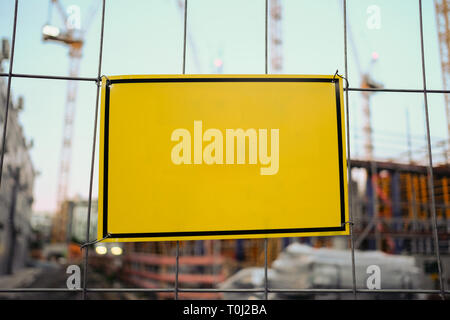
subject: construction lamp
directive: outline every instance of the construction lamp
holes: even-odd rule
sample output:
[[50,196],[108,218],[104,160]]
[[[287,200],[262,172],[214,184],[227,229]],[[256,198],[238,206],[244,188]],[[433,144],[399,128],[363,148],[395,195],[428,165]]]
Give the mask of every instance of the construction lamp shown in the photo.
[[115,246],[110,249],[110,250],[113,255],[121,255],[123,251],[121,247]]
[[42,30],[43,35],[46,36],[53,37],[57,37],[60,33],[60,32],[59,28],[54,26],[48,25],[44,25],[43,29]]
[[103,255],[107,253],[107,248],[104,246],[103,246],[99,245],[101,246],[96,246],[95,249],[96,253],[100,255]]

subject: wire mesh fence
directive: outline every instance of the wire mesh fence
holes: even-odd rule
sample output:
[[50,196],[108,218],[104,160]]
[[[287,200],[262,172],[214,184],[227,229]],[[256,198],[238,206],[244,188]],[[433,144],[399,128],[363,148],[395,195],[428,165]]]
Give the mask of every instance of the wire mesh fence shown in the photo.
[[[203,293],[211,292],[261,294],[264,299],[269,299],[269,293],[325,294],[329,293],[344,294],[351,294],[355,299],[360,294],[421,294],[438,294],[443,300],[450,291],[445,289],[438,234],[437,211],[434,186],[435,185],[428,99],[428,94],[449,94],[450,90],[435,90],[427,88],[423,27],[422,1],[418,0],[418,13],[420,30],[421,66],[423,87],[419,89],[415,88],[385,88],[353,87],[349,85],[353,80],[349,79],[348,64],[348,35],[347,0],[342,0],[341,5],[343,10],[342,21],[344,33],[343,40],[345,69],[342,76],[346,80],[345,95],[346,124],[347,140],[348,181],[352,181],[351,158],[351,150],[353,138],[350,134],[349,92],[417,93],[423,94],[424,104],[426,136],[426,153],[427,157],[426,174],[430,197],[428,205],[431,216],[434,254],[437,262],[439,288],[434,290],[416,289],[365,289],[357,288],[355,253],[355,245],[357,241],[354,230],[356,221],[354,215],[353,202],[351,198],[353,185],[349,183],[349,198],[350,221],[346,222],[350,225],[349,245],[351,264],[352,287],[347,289],[328,289],[324,288],[310,289],[287,289],[270,287],[268,277],[268,239],[263,239],[264,271],[262,288],[243,289],[195,288],[181,288],[179,284],[180,256],[180,241],[176,241],[175,262],[175,279],[173,288],[91,288],[87,285],[89,277],[88,264],[90,258],[88,245],[83,247],[83,276],[82,287],[74,289],[58,288],[0,288],[0,292],[9,293],[28,293],[39,292],[43,293],[70,292],[74,294],[81,294],[83,299],[87,298],[88,293],[99,292],[172,293],[175,300],[179,298],[179,294],[188,292]],[[8,113],[11,107],[11,84],[13,78],[23,78],[87,82],[97,86],[94,113],[93,117],[94,129],[92,136],[92,149],[90,163],[89,193],[87,215],[87,227],[85,237],[87,243],[91,237],[90,232],[92,199],[96,149],[100,88],[103,75],[102,70],[105,17],[109,5],[115,5],[110,1],[102,0],[101,9],[101,29],[99,41],[98,69],[96,77],[60,76],[37,74],[14,73],[14,61],[19,0],[15,0],[12,39],[9,68],[8,72],[0,74],[0,76],[7,79],[6,104],[2,133],[2,145],[0,163],[0,187],[3,187],[1,177],[3,176],[5,147],[8,122]],[[264,16],[265,26],[265,58],[264,73],[269,75],[269,0],[262,0],[265,7]],[[183,57],[181,74],[186,74],[187,31],[189,14],[188,0],[184,0],[183,31]]]

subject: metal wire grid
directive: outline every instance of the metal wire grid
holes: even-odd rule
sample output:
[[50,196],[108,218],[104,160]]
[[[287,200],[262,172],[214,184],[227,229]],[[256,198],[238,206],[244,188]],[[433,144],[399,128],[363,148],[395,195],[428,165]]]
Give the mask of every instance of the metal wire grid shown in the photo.
[[[229,293],[263,293],[267,301],[269,293],[295,293],[299,294],[336,293],[352,293],[354,298],[357,299],[357,293],[376,293],[387,294],[391,293],[430,294],[439,294],[443,300],[446,294],[450,294],[450,290],[445,290],[438,241],[436,210],[435,203],[433,169],[427,94],[432,93],[440,93],[449,94],[450,90],[427,90],[426,81],[422,12],[422,0],[418,0],[419,4],[420,32],[421,57],[423,84],[423,89],[401,89],[367,88],[349,87],[348,82],[344,89],[345,93],[347,136],[347,160],[349,165],[351,160],[350,151],[350,133],[348,91],[362,91],[408,93],[423,93],[426,119],[427,152],[428,160],[427,168],[429,192],[431,196],[430,205],[431,209],[434,245],[438,268],[439,290],[393,289],[356,289],[355,262],[355,251],[353,229],[353,214],[351,197],[352,193],[352,183],[348,184],[349,207],[350,217],[349,225],[352,268],[352,289],[274,289],[268,287],[268,239],[264,238],[264,288],[258,289],[219,289],[211,288],[207,289],[179,288],[178,278],[179,272],[179,241],[177,241],[176,252],[176,263],[174,288],[158,288],[154,289],[142,288],[88,288],[87,284],[88,276],[88,258],[89,246],[84,246],[83,287],[79,289],[53,288],[10,288],[6,289],[0,288],[0,293],[48,293],[65,292],[82,293],[82,298],[86,300],[88,292],[117,292],[152,293],[173,292],[176,301],[180,292],[187,292],[208,293],[212,292]],[[0,158],[0,188],[1,188],[3,164],[7,127],[12,78],[27,78],[95,82],[97,86],[97,92],[95,106],[94,126],[90,175],[87,220],[86,241],[89,241],[90,222],[97,128],[98,113],[102,63],[104,27],[106,0],[102,0],[101,28],[99,58],[97,77],[76,77],[13,73],[14,55],[16,35],[18,4],[19,0],[15,0],[13,30],[9,69],[8,73],[0,73],[0,77],[8,77],[6,101],[5,116],[2,132],[2,146]],[[347,0],[342,0],[343,11],[344,39],[345,73],[344,79],[348,79],[347,28]],[[186,42],[188,10],[188,0],[185,0],[184,5],[183,55],[182,74],[185,74],[186,62]],[[265,74],[268,74],[268,0],[265,1]],[[351,169],[348,164],[348,180],[351,181]]]

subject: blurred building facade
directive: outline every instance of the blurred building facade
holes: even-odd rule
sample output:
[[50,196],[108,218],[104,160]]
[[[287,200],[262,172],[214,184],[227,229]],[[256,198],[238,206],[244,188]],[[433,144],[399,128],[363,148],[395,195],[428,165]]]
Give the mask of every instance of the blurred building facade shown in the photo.
[[[11,95],[7,127],[6,144],[4,152],[4,158],[3,169],[0,193],[0,274],[11,273],[25,265],[29,255],[29,243],[31,235],[30,221],[32,210],[34,181],[36,175],[31,158],[29,150],[33,145],[26,140],[23,129],[19,121],[19,115],[23,107],[23,100],[19,98],[17,102],[13,100]],[[7,94],[6,80],[0,78],[0,126],[2,129],[5,121],[6,96]]]
[[[81,199],[75,199],[71,200],[67,200],[62,203],[60,211],[55,214],[52,223],[52,230],[51,241],[54,243],[68,243],[73,242],[78,243],[82,243],[86,242],[87,217],[88,209],[88,201]],[[97,200],[93,200],[91,205],[90,240],[96,239],[97,233]]]
[[52,223],[53,217],[53,213],[48,211],[33,211],[33,213],[31,217],[31,226],[33,230],[37,233],[42,241],[42,242],[46,243],[50,241],[51,239]]
[[355,172],[362,178],[358,183],[355,191],[353,205],[357,246],[367,250],[379,250],[393,254],[411,254],[434,255],[433,220],[431,201],[431,190],[434,193],[440,252],[444,254],[450,254],[450,239],[448,235],[450,228],[450,168],[448,164],[443,164],[433,167],[433,173],[434,177],[433,186],[429,185],[426,165],[388,162],[371,162],[354,160],[352,164]]
[[[431,189],[434,193],[438,230],[439,246],[445,280],[450,281],[450,241],[449,237],[450,225],[450,167],[446,164],[439,164],[434,169],[434,185],[430,188],[427,173],[427,166],[422,164],[359,160],[353,159],[351,163],[352,171],[351,195],[354,224],[354,233],[355,247],[360,253],[371,252],[382,260],[377,263],[383,263],[383,257],[409,257],[418,270],[422,281],[416,286],[427,289],[438,289],[438,279],[433,230],[433,217],[431,207]],[[219,283],[239,270],[264,266],[264,239],[259,239],[184,241],[180,242],[180,250],[183,263],[189,265],[180,270],[179,287],[200,288],[216,287]],[[126,243],[124,250],[122,269],[117,270],[117,276],[126,282],[135,286],[150,288],[173,287],[175,280],[175,264],[176,242],[157,242],[139,243]],[[268,262],[270,267],[292,243],[301,243],[312,248],[328,248],[332,252],[349,252],[350,244],[350,237],[310,237],[308,238],[272,238],[268,240]],[[103,257],[95,256],[91,261],[100,268],[107,270],[111,257]],[[218,298],[213,297],[183,293],[181,298]],[[161,294],[158,298],[171,298],[170,294]],[[350,273],[350,268],[343,271],[347,277]],[[365,263],[361,259],[357,261],[360,267]]]

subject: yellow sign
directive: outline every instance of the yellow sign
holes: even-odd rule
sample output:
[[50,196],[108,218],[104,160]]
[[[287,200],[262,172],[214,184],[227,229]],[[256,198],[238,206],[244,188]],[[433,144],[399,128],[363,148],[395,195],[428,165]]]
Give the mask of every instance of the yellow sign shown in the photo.
[[342,79],[332,76],[240,75],[214,76],[120,76],[103,79],[101,112],[98,239],[108,236],[108,241],[137,241],[247,238],[328,235],[348,235],[347,184]]

